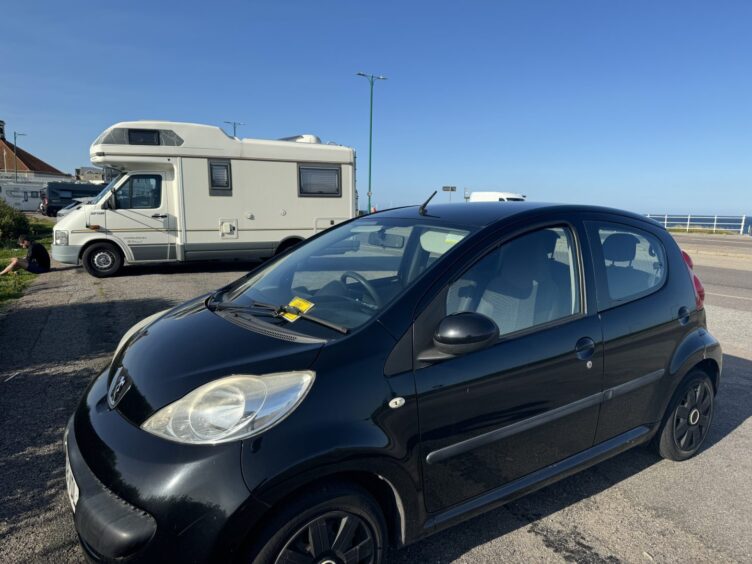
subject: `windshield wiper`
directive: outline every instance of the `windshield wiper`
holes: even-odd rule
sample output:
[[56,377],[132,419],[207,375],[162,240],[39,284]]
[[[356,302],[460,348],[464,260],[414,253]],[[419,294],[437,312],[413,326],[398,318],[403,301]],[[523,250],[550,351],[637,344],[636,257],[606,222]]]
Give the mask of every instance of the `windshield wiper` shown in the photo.
[[315,323],[336,331],[343,334],[348,334],[350,329],[309,314],[293,306],[287,305],[276,306],[272,304],[255,301],[249,304],[241,305],[230,303],[226,304],[222,302],[213,303],[211,307],[213,311],[246,311],[254,309],[262,309],[270,312],[276,317],[283,317],[285,313],[299,316]]

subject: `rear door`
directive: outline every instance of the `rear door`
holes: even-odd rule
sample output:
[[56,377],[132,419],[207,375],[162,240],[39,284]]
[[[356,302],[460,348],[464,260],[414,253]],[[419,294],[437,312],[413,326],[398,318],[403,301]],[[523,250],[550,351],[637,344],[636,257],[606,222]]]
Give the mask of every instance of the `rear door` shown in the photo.
[[[555,225],[529,231],[487,252],[438,295],[415,322],[416,382],[419,410],[425,498],[428,512],[436,512],[501,486],[586,449],[593,444],[601,396],[603,360],[600,319],[585,299],[585,270],[580,252],[582,232],[570,225]],[[444,316],[461,311],[475,311],[493,319],[501,330],[499,341],[479,351],[438,361],[422,360],[431,349],[434,330]]]
[[175,259],[175,248],[170,239],[171,218],[168,197],[169,192],[166,188],[164,175],[160,173],[132,173],[114,192],[115,209],[105,209],[105,223],[108,236],[120,241],[129,248],[135,261],[162,261]]
[[[671,299],[668,287],[668,263],[665,248],[658,233],[645,224],[634,222],[626,219],[590,221],[586,222],[596,272],[598,305],[603,325],[605,353],[604,386],[604,398],[595,442],[600,442],[655,420],[663,397],[670,359],[684,332],[681,317],[686,305]],[[686,276],[685,271],[676,274]]]

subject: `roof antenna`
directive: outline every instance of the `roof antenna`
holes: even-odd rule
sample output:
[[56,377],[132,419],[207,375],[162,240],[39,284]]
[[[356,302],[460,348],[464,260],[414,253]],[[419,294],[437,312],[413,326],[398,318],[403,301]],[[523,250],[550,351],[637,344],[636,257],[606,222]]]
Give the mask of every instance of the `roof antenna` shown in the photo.
[[428,204],[431,200],[437,193],[437,191],[434,191],[428,198],[419,208],[418,213],[423,216],[426,215],[426,208]]

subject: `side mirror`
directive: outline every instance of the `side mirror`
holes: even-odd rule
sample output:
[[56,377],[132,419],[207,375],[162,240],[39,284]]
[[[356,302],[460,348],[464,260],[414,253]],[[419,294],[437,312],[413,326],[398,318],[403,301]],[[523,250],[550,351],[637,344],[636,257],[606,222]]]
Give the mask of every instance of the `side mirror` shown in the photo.
[[108,197],[104,202],[102,206],[102,209],[108,209],[112,210],[116,209],[116,203],[114,193],[111,193]]
[[486,316],[475,312],[460,312],[446,317],[440,322],[435,331],[433,339],[435,348],[443,353],[456,356],[476,351],[484,348],[498,339],[499,329],[495,322]]

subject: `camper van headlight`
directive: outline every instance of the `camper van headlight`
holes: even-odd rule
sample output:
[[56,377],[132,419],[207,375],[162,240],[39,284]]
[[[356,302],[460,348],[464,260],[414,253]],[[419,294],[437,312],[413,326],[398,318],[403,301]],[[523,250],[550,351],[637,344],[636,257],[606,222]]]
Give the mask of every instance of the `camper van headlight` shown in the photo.
[[57,246],[67,246],[69,239],[69,235],[68,231],[64,230],[54,230],[54,244]]
[[215,444],[244,439],[265,431],[285,418],[302,402],[313,384],[316,373],[309,371],[268,374],[263,376],[233,375],[202,385],[182,398],[159,410],[142,424],[142,430],[172,441],[191,444]]

